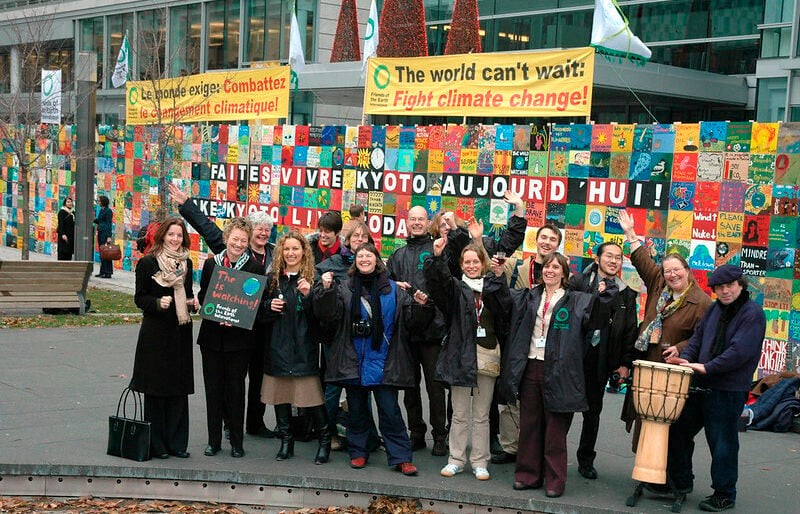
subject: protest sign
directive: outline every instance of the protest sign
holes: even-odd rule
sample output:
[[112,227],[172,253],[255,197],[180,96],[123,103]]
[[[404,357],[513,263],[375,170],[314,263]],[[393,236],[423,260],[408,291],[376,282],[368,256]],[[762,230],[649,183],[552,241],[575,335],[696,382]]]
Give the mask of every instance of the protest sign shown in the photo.
[[289,81],[290,69],[285,66],[250,70],[208,73],[153,81],[128,81],[126,93],[126,120],[129,125],[162,124],[176,122],[184,123],[202,121],[251,120],[288,117],[289,94],[290,86]]
[[494,54],[473,54],[412,58],[373,58],[369,61],[365,87],[364,110],[365,114],[463,116],[518,116],[522,117],[590,116],[594,65],[594,48],[588,47],[561,51]]
[[203,318],[247,329],[252,328],[266,283],[266,276],[259,275],[234,269],[217,266],[200,310]]

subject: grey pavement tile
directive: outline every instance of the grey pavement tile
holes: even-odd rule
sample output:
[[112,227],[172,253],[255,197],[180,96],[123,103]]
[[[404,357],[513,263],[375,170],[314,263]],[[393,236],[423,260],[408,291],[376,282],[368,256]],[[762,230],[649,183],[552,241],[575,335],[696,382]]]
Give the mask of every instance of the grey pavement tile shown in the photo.
[[[513,500],[531,499],[531,509],[566,511],[665,512],[671,502],[651,497],[642,498],[634,510],[623,505],[634,486],[630,476],[633,465],[629,436],[619,418],[623,395],[606,395],[596,462],[601,479],[590,481],[579,476],[575,456],[582,418],[577,414],[568,437],[569,461],[567,493],[556,503],[545,500],[542,491],[513,491],[513,465],[491,466],[492,480],[481,484],[468,472],[446,480],[438,474],[447,458],[430,456],[429,450],[414,453],[414,461],[420,470],[420,477],[405,477],[387,467],[384,453],[374,453],[366,470],[351,470],[346,452],[334,452],[332,463],[315,467],[313,460],[316,442],[296,443],[296,457],[282,463],[273,460],[279,442],[245,436],[246,458],[232,459],[227,441],[219,455],[207,458],[201,454],[206,442],[205,409],[199,351],[195,353],[195,394],[190,397],[190,458],[138,463],[105,455],[109,415],[115,411],[120,393],[131,373],[138,325],[60,330],[0,330],[0,436],[0,469],[53,469],[100,476],[141,476],[206,480],[217,479],[298,487],[302,484],[333,489],[344,486],[355,492],[371,492],[382,487],[412,494],[422,490],[445,502],[492,497],[498,506]],[[796,434],[748,432],[741,435],[739,498],[737,504],[738,512],[760,512],[767,504],[773,512],[794,512],[800,501],[797,474],[800,464],[800,437]],[[695,455],[695,490],[684,505],[683,512],[698,512],[697,503],[710,493],[709,455],[703,434],[699,434]],[[268,427],[274,425],[273,409],[267,408]]]

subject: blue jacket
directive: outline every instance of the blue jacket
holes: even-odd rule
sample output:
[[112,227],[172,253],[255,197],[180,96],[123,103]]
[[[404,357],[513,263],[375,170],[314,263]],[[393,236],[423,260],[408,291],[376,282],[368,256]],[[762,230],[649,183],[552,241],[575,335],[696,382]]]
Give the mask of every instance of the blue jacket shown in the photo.
[[753,374],[758,364],[766,329],[766,319],[762,308],[752,300],[748,300],[739,310],[729,324],[726,331],[727,348],[713,359],[711,353],[722,309],[718,301],[712,304],[698,323],[692,336],[680,356],[690,362],[704,363],[707,374],[697,377],[698,385],[725,391],[749,391],[753,378]]
[[[333,333],[328,349],[325,380],[332,383],[370,386],[383,385],[409,389],[415,385],[414,370],[419,365],[408,345],[408,333],[418,332],[431,323],[434,311],[433,307],[419,305],[403,290],[392,281],[387,281],[387,287],[380,291],[384,337],[380,349],[376,351],[371,349],[371,338],[352,337],[349,311],[353,292],[350,283],[336,283],[326,290],[319,281],[312,289],[313,310],[325,327]],[[362,303],[362,316],[366,319],[366,313]]]
[[[380,295],[381,309],[384,325],[384,337],[379,350],[372,349],[372,336],[354,337],[352,341],[357,353],[360,370],[360,380],[354,382],[364,386],[373,386],[382,384],[384,376],[384,366],[388,353],[389,343],[392,339],[395,327],[395,314],[397,309],[396,294],[396,283],[390,280],[390,292]],[[362,301],[361,308],[362,319],[368,319],[369,315]]]

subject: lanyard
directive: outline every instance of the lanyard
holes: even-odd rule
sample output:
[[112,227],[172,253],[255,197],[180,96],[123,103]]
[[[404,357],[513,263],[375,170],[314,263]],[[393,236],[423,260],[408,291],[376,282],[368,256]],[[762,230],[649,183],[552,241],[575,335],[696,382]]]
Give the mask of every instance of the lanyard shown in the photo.
[[546,317],[547,311],[549,307],[550,302],[549,301],[545,301],[542,316],[542,337],[546,339],[547,326],[546,321]]
[[475,305],[477,317],[478,327],[482,326],[481,325],[481,320],[480,320],[482,312],[484,307],[482,301],[481,297],[480,295],[475,298]]
[[223,266],[226,267],[231,268],[231,262],[227,254],[227,252],[224,256],[223,261]]

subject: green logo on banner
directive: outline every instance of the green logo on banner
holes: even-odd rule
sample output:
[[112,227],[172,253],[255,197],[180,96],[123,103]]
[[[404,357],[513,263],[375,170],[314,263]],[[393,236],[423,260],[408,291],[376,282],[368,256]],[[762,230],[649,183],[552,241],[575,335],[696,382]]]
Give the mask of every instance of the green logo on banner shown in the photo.
[[[374,85],[380,89],[385,89],[390,83],[390,73],[386,65],[379,65],[376,69],[373,77]],[[386,74],[385,75],[385,80],[384,82],[382,75]]]
[[138,103],[139,96],[138,89],[138,88],[134,86],[130,88],[130,90],[128,94],[128,103],[132,106]]
[[215,304],[213,303],[208,303],[204,308],[204,313],[207,315],[211,315],[214,313],[215,309]]

